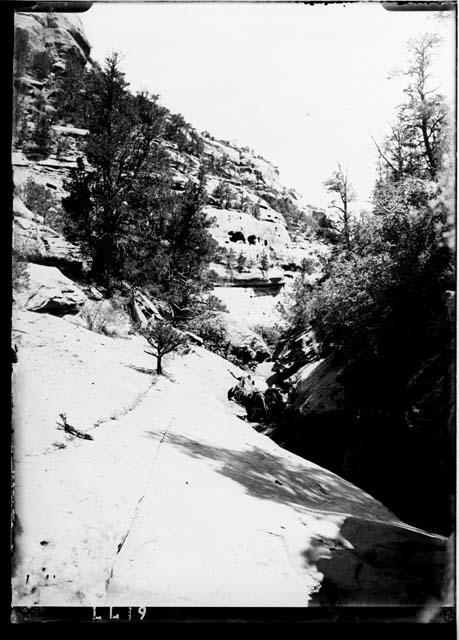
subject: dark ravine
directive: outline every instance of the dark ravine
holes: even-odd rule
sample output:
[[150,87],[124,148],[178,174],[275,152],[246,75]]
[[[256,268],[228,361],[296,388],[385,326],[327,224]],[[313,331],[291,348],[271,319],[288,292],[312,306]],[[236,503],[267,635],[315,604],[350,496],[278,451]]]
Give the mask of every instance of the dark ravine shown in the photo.
[[260,422],[265,425],[264,432],[283,447],[334,472],[375,496],[403,520],[415,526],[449,536],[454,528],[454,428],[455,418],[453,345],[447,345],[441,352],[423,362],[405,389],[394,371],[390,377],[387,368],[380,368],[371,355],[362,353],[345,358],[336,356],[320,359],[311,331],[278,345],[275,355],[274,373],[268,380],[269,390],[261,391],[241,381],[229,394],[246,407],[249,420]]

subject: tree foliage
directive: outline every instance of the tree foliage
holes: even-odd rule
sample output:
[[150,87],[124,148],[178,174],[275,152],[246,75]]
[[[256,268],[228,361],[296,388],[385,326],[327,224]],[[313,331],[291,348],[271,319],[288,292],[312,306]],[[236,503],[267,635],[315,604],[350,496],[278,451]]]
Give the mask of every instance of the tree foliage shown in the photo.
[[347,251],[350,251],[351,245],[351,213],[349,207],[350,203],[357,197],[350,181],[347,173],[338,162],[338,166],[329,179],[325,181],[324,185],[328,193],[332,195],[333,199],[329,207],[335,216],[329,222],[329,227],[338,233],[344,244]]
[[242,273],[246,267],[247,263],[247,259],[244,253],[242,251],[238,254],[236,262],[238,273]]
[[269,259],[266,253],[267,252],[263,252],[261,256],[260,263],[260,270],[264,273],[265,273],[269,270],[270,266]]
[[156,320],[148,324],[146,328],[142,330],[142,335],[146,338],[153,350],[153,354],[157,360],[157,375],[163,374],[162,365],[162,358],[169,353],[176,351],[181,347],[185,345],[187,341],[184,335],[172,326],[171,324],[164,320]]
[[163,114],[154,97],[142,93],[134,96],[128,92],[124,76],[119,67],[119,56],[115,54],[108,58],[98,81],[94,83],[88,122],[89,135],[85,150],[89,167],[81,159],[68,184],[69,196],[63,203],[70,216],[69,232],[81,239],[92,260],[92,277],[102,285],[111,288],[114,281],[128,277],[129,270],[136,271],[136,267],[130,263],[134,255],[144,259],[144,250],[136,251],[157,221],[149,205],[157,192],[164,191],[167,160],[155,143],[163,123]]
[[38,183],[30,176],[18,191],[19,195],[27,207],[35,213],[43,217],[43,223],[57,230],[61,230],[63,225],[63,212],[58,198],[52,190],[42,184]]
[[[352,251],[333,252],[321,280],[314,287],[303,276],[297,280],[289,320],[296,329],[313,327],[325,353],[333,351],[353,351],[367,348],[376,354],[395,353],[387,336],[412,358],[410,366],[415,367],[414,361],[435,350],[451,336],[451,326],[446,307],[446,292],[454,288],[453,258],[451,248],[444,239],[450,225],[448,214],[451,203],[445,192],[450,187],[444,177],[447,170],[445,161],[451,153],[447,146],[446,118],[432,117],[439,103],[438,96],[425,90],[431,49],[436,43],[434,38],[424,37],[410,46],[414,56],[408,71],[409,86],[407,90],[410,100],[406,108],[399,111],[400,123],[406,128],[414,131],[423,145],[423,118],[429,122],[429,131],[436,130],[429,138],[434,148],[434,163],[425,145],[419,154],[411,157],[412,169],[408,171],[406,163],[402,172],[388,171],[375,187],[373,215],[351,222]],[[344,225],[344,211],[349,200],[344,172],[338,171],[325,186],[339,195]]]
[[119,55],[115,54],[106,59],[105,66],[90,78],[91,94],[85,93],[77,107],[84,112],[84,122],[89,131],[85,148],[86,159],[80,157],[67,185],[69,195],[63,202],[69,218],[67,229],[69,238],[80,243],[91,260],[91,277],[110,292],[122,281],[145,287],[154,295],[159,295],[172,304],[179,320],[193,315],[193,308],[210,285],[208,266],[215,255],[216,244],[208,232],[212,222],[204,212],[206,175],[202,166],[197,177],[191,178],[180,193],[173,189],[171,159],[162,143],[176,131],[188,127],[182,117],[172,115],[158,103],[158,96],[143,92],[131,94],[121,68]]
[[441,41],[437,34],[424,34],[408,42],[409,60],[406,68],[397,73],[409,80],[404,92],[408,99],[398,108],[395,121],[391,126],[391,131],[381,146],[375,143],[386,170],[391,180],[396,182],[410,176],[414,176],[427,179],[435,179],[440,170],[448,132],[448,110],[445,99],[432,82],[432,66],[436,50]]
[[[296,280],[292,303],[287,313],[291,332],[313,330],[323,357],[324,371],[340,373],[336,380],[342,400],[322,416],[306,415],[311,433],[333,433],[338,454],[330,455],[327,436],[312,444],[309,436],[303,452],[372,493],[402,518],[418,526],[449,534],[453,521],[448,495],[454,493],[454,343],[455,329],[454,292],[455,288],[453,226],[454,210],[454,159],[439,96],[422,90],[429,53],[423,46],[434,41],[422,37],[422,47],[415,49],[415,62],[408,75],[408,102],[398,110],[397,128],[381,148],[381,170],[374,193],[373,211],[351,225],[351,252],[338,245],[324,265],[322,277],[315,284],[301,274]],[[431,154],[424,141],[423,122],[427,123]]]

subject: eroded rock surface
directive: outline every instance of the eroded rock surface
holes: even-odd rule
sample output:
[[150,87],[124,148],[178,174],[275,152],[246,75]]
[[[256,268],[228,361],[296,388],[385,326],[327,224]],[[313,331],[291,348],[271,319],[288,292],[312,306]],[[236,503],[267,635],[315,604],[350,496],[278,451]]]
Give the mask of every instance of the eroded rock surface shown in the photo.
[[[116,340],[84,329],[55,316],[20,311],[15,314],[13,325],[18,345],[18,359],[14,374],[14,385],[16,560],[13,577],[13,606],[127,606],[141,602],[146,606],[311,606],[315,604],[404,604],[422,606],[440,594],[447,560],[446,539],[407,527],[376,499],[329,471],[285,450],[238,418],[233,404],[226,399],[226,390],[243,372],[223,359],[197,346],[185,356],[168,357],[165,366],[171,377],[154,378],[152,358],[146,354],[143,339]],[[91,441],[73,437],[58,429],[58,414],[66,413],[70,424],[93,437]]]
[[18,12],[15,16],[15,24],[16,38],[20,38],[22,33],[26,37],[31,54],[46,51],[52,56],[55,65],[61,64],[68,55],[75,56],[81,63],[85,64],[89,58],[91,46],[84,32],[82,23],[78,15],[73,14],[29,13]]
[[[19,210],[20,216],[16,208],[13,226],[13,246],[25,260],[48,266],[56,266],[69,276],[76,277],[81,276],[87,266],[79,248],[64,238],[62,234],[39,221],[40,217],[28,211],[25,206]],[[24,210],[27,210],[27,217],[24,216]]]
[[61,273],[57,268],[35,264],[27,264],[27,271],[28,281],[26,291],[16,295],[17,302],[20,307],[31,311],[61,316],[68,314],[77,314],[84,303],[87,299],[84,293],[68,278]]

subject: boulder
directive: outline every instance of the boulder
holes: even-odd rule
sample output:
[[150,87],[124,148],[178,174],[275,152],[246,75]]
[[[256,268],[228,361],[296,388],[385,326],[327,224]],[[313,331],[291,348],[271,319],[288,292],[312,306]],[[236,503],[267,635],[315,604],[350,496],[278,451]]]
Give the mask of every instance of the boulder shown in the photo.
[[289,397],[290,405],[302,415],[313,416],[321,416],[330,414],[335,417],[346,414],[349,409],[345,392],[345,388],[340,381],[344,368],[344,364],[331,357],[322,360],[318,360],[305,365],[295,375],[296,383]]
[[247,412],[247,419],[250,421],[258,421],[266,419],[266,408],[264,398],[264,392],[266,385],[261,381],[250,374],[239,377],[236,385],[229,389],[228,394],[228,399],[233,400],[244,407]]
[[271,358],[271,352],[268,346],[262,338],[246,326],[242,322],[229,317],[228,314],[221,314],[221,318],[225,326],[227,334],[227,340],[230,346],[231,353],[239,359],[245,364],[256,362],[262,362]]
[[77,314],[84,303],[87,299],[84,293],[68,278],[61,273],[57,268],[35,264],[29,264],[27,268],[28,278],[28,283],[26,291],[17,297],[19,306],[31,311],[61,316],[68,314]]
[[293,378],[299,371],[303,369],[303,380],[306,376],[307,371],[303,368],[307,365],[319,361],[320,357],[319,352],[319,346],[312,329],[308,329],[293,336],[279,341],[278,345],[273,355],[274,364],[273,367],[274,375],[270,378],[269,383],[281,386],[288,386],[292,384]]
[[269,423],[277,418],[286,405],[280,392],[276,389],[267,387],[266,383],[261,379],[251,374],[238,377],[238,382],[228,392],[228,399],[236,402],[246,408],[248,421]]
[[82,274],[86,267],[84,259],[78,247],[64,238],[62,234],[36,220],[37,216],[32,219],[18,215],[14,217],[13,234],[13,245],[16,251],[22,255],[27,261],[50,266],[56,266],[68,276],[77,277]]

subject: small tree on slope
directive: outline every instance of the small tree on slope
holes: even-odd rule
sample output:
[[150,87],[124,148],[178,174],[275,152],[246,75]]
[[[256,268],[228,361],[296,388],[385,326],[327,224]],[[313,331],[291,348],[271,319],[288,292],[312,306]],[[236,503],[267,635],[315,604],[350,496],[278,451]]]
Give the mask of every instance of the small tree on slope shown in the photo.
[[347,173],[338,162],[338,167],[329,179],[325,181],[324,185],[327,191],[333,196],[339,196],[338,204],[334,199],[330,204],[330,208],[336,212],[338,220],[337,219],[338,227],[331,223],[332,228],[339,233],[344,243],[346,250],[350,252],[350,219],[349,204],[357,197],[350,183]]
[[157,374],[160,375],[163,373],[162,366],[162,360],[163,356],[177,350],[186,344],[186,339],[183,334],[178,331],[169,323],[163,320],[151,322],[143,329],[142,334],[153,348],[153,354],[157,360]]

